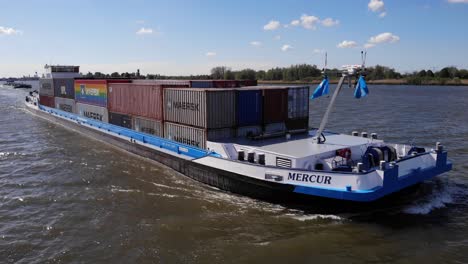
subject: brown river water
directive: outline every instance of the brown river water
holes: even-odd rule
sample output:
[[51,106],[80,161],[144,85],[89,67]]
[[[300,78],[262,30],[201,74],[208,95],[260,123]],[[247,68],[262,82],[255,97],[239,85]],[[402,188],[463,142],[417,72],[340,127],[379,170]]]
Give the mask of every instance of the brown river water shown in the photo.
[[[333,215],[314,204],[301,208],[280,204],[275,204],[225,192],[194,181],[163,166],[134,156],[36,117],[26,111],[22,101],[27,91],[0,88],[0,263],[326,263],[468,263],[468,87],[370,86],[370,96],[359,100],[352,98],[352,89],[345,89],[340,96],[327,129],[349,134],[352,130],[374,132],[387,141],[414,144],[432,147],[440,140],[449,152],[449,158],[454,164],[454,170],[421,184],[408,193],[398,195],[385,205],[350,213],[344,208],[335,208]],[[311,125],[317,127],[329,99],[322,98],[311,101]]]

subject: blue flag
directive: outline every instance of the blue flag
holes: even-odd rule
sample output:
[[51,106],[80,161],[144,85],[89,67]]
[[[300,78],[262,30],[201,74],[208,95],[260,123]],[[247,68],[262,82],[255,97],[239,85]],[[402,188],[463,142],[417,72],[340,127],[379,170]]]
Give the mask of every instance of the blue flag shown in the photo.
[[367,95],[369,92],[367,85],[363,76],[361,75],[358,80],[354,94],[354,97],[359,99],[359,98],[367,96]]
[[315,90],[311,97],[311,99],[314,99],[327,94],[329,93],[329,82],[327,76],[325,76],[323,80],[318,86]]

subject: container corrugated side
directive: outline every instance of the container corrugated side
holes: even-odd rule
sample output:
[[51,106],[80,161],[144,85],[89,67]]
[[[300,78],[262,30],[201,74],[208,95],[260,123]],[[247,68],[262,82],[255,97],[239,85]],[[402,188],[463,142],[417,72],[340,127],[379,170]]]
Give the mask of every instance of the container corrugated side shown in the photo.
[[214,80],[213,83],[213,87],[216,88],[234,88],[239,87],[239,81],[235,80]]
[[107,84],[106,80],[81,80],[77,79],[74,84],[75,94],[75,99],[77,103],[90,104],[103,107],[107,107],[108,94],[107,89]]
[[266,124],[264,127],[264,131],[267,133],[272,133],[285,132],[286,130],[286,126],[285,122],[280,122],[278,123],[274,123]]
[[55,100],[53,96],[51,96],[39,95],[39,104],[42,105],[53,108],[55,107]]
[[309,117],[309,86],[305,86],[301,87],[288,87],[288,119],[301,119]]
[[135,80],[132,80],[132,83],[139,84],[158,85],[165,85],[170,86],[175,85],[178,87],[190,87],[190,81],[188,80],[166,80],[148,79],[139,79]]
[[166,121],[203,128],[221,128],[234,127],[236,122],[235,117],[235,90],[213,89],[175,89],[169,88],[164,90],[164,116]]
[[211,80],[193,80],[191,81],[190,82],[190,87],[195,88],[213,88],[213,81]]
[[239,81],[239,85],[240,87],[249,86],[256,86],[258,85],[258,81],[256,80],[241,80]]
[[237,94],[236,107],[237,117],[236,115],[237,122],[237,126],[243,126],[258,125],[262,123],[263,105],[262,90],[244,90],[240,89],[235,93]]
[[108,118],[109,116],[107,108],[98,106],[80,103],[76,103],[76,112],[78,115],[93,119],[107,123],[108,123],[109,119]]
[[54,94],[53,79],[39,79],[39,95],[50,96],[52,96],[53,98]]
[[137,131],[153,135],[160,137],[164,137],[162,121],[155,120],[139,117],[134,116],[133,119],[133,129]]
[[185,144],[193,146],[204,149],[206,148],[206,141],[207,141],[205,129],[197,128],[189,126],[181,125],[168,122],[164,122],[164,134],[165,138]]
[[288,114],[288,88],[263,88],[263,122],[266,124],[273,123],[277,123],[286,121]]
[[109,109],[111,112],[115,112],[144,117],[158,120],[162,120],[163,115],[162,113],[163,109],[162,102],[162,88],[158,85],[148,85],[128,83],[124,84],[120,83],[109,84]]
[[76,107],[75,100],[66,98],[56,97],[55,98],[55,108],[60,110],[72,113],[76,113]]
[[109,123],[112,124],[127,128],[132,129],[132,120],[131,116],[123,114],[117,113],[109,112]]
[[55,97],[59,97],[73,99],[75,98],[74,79],[70,78],[62,78],[58,79],[53,79],[53,81],[54,93]]
[[260,126],[247,126],[243,127],[238,127],[236,130],[236,137],[242,137],[257,136],[261,134],[262,134],[262,127]]

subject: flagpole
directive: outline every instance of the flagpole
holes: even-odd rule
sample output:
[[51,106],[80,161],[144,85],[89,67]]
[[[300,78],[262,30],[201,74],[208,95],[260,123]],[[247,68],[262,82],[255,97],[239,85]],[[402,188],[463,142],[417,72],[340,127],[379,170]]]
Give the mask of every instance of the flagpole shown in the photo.
[[342,88],[344,81],[348,76],[349,75],[344,74],[343,75],[340,79],[337,87],[332,97],[329,105],[323,118],[322,119],[320,126],[314,138],[318,144],[323,143],[325,142],[321,140],[321,136],[325,127],[328,122],[329,116],[334,106],[337,97],[339,93]]

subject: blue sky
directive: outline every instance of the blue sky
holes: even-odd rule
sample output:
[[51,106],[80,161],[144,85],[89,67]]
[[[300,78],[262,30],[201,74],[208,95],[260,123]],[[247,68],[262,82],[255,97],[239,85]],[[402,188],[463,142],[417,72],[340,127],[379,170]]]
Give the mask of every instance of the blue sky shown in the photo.
[[360,63],[360,51],[366,47],[368,51],[367,65],[379,64],[391,66],[401,71],[410,71],[422,69],[437,69],[449,65],[468,68],[468,0],[352,0],[297,0],[283,1],[243,0],[229,1],[199,0],[188,1],[176,0],[166,1],[122,0],[106,1],[82,0],[78,1],[48,0],[38,1],[14,0],[0,0],[0,76],[31,74],[36,71],[41,72],[43,64],[79,64],[83,72],[92,71],[113,72],[134,71],[138,68],[144,73],[179,74],[207,74],[212,66],[224,65],[237,69],[246,68],[263,69],[300,63],[323,64],[323,52],[328,51],[329,66]]

